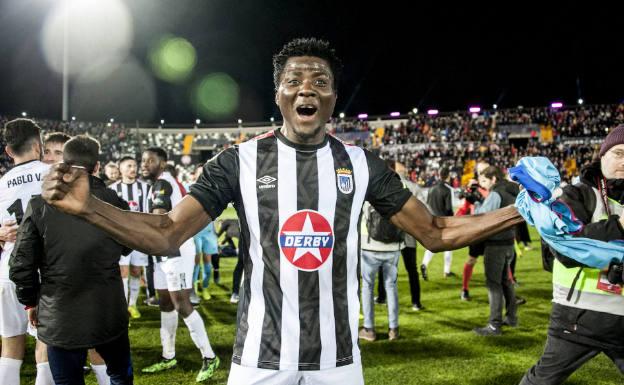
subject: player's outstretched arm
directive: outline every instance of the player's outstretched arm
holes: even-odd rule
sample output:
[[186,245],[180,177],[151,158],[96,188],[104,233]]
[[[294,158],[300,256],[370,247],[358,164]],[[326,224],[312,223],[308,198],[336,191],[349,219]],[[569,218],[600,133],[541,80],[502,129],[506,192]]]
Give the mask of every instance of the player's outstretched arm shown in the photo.
[[195,234],[209,223],[211,219],[198,201],[187,195],[171,212],[164,214],[147,214],[121,210],[90,195],[88,176],[84,170],[73,168],[65,164],[59,164],[54,166],[49,174],[45,177],[42,189],[42,196],[48,203],[65,212],[82,217],[105,231],[120,243],[134,249],[153,255],[170,255],[177,251],[180,245]]
[[511,227],[523,221],[523,219],[514,207],[510,206],[483,214],[469,216],[451,217],[434,217],[418,199],[412,197],[405,204],[400,211],[391,217],[391,221],[397,226],[413,236],[427,249],[434,252],[457,249],[482,240]]

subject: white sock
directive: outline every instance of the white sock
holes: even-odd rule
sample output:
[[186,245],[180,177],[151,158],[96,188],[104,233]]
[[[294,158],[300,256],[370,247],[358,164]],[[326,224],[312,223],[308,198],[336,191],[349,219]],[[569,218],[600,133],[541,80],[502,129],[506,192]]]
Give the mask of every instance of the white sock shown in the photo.
[[139,295],[140,287],[140,277],[129,276],[129,306],[136,306],[137,300]]
[[178,314],[176,310],[169,312],[161,312],[161,326],[160,330],[161,342],[163,350],[162,356],[166,359],[171,359],[175,357],[175,341],[176,333],[178,325]]
[[22,360],[17,360],[9,358],[3,357],[0,360],[0,384],[5,385],[20,385],[20,369],[22,364]]
[[444,272],[447,274],[451,272],[452,258],[452,251],[447,251],[445,252],[444,253]]
[[37,371],[35,385],[55,385],[52,375],[49,364],[49,362],[37,363]]
[[128,300],[128,286],[129,280],[127,276],[126,278],[122,278],[124,291],[125,299]]
[[190,332],[190,335],[197,348],[201,351],[202,357],[209,358],[214,358],[215,354],[213,351],[208,338],[203,320],[199,314],[195,309],[187,318],[184,318],[184,322],[185,322]]
[[91,364],[91,367],[96,377],[97,381],[99,385],[110,385],[110,378],[106,372],[107,368],[106,364],[102,365],[97,365]]
[[434,255],[434,253],[428,250],[425,250],[423,261],[423,264],[428,267],[428,266],[432,259]]

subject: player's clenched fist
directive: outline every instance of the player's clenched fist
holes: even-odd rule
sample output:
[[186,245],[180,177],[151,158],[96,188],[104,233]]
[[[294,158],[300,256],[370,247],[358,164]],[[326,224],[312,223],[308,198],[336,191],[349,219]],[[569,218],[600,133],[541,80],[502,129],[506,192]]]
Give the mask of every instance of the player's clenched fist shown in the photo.
[[90,198],[89,178],[87,173],[82,167],[68,165],[70,164],[60,163],[52,167],[49,173],[44,179],[42,187],[42,197],[50,204],[67,213],[77,215],[86,213],[87,209],[87,205]]

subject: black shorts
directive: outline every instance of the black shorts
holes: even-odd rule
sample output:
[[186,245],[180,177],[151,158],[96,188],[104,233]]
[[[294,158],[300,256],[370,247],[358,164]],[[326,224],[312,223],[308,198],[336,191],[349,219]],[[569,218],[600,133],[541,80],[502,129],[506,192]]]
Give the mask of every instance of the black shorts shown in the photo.
[[469,246],[469,253],[468,251],[469,256],[473,257],[477,257],[484,254],[485,245],[486,244],[482,242],[480,243],[476,243]]

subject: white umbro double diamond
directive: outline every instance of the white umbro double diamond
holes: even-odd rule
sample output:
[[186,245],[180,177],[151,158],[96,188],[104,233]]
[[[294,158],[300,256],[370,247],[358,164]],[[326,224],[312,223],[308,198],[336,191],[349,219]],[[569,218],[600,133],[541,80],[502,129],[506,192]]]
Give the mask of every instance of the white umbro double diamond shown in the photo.
[[276,181],[277,179],[271,176],[267,175],[264,176],[256,180],[264,185],[268,185]]

